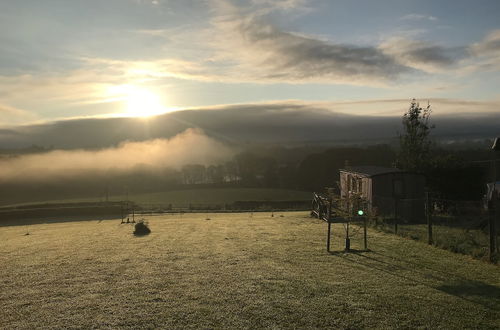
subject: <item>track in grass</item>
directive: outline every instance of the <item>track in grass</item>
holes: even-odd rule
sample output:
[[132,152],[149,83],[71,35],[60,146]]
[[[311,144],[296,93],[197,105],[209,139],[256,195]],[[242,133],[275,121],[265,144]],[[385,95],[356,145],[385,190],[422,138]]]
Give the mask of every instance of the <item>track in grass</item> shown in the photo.
[[[326,226],[324,222],[309,218],[306,212],[289,213],[266,213],[166,215],[148,218],[152,234],[134,238],[132,225],[120,225],[118,220],[45,224],[26,226],[0,227],[0,279],[2,286],[0,293],[0,318],[5,328],[31,328],[49,326],[60,328],[79,327],[247,328],[288,327],[385,328],[493,328],[500,323],[500,268],[403,238],[374,231],[369,231],[369,252],[342,253],[342,226],[334,225],[333,248],[336,252],[328,255],[325,250]],[[362,236],[353,236],[352,248],[360,248]]]

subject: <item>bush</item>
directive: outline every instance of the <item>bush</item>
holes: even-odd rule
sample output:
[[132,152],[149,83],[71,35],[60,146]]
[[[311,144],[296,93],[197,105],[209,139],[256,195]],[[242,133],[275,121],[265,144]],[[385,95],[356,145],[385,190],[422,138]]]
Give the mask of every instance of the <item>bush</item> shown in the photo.
[[137,236],[142,235],[146,235],[150,233],[151,231],[146,222],[143,221],[145,220],[140,220],[139,222],[135,224],[135,229],[133,233],[133,234]]

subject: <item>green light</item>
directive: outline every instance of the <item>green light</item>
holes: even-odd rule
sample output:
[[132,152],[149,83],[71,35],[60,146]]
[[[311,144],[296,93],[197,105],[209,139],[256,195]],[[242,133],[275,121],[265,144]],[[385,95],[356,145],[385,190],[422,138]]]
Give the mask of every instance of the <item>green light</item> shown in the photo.
[[362,210],[358,210],[357,214],[360,216],[364,215],[364,211]]

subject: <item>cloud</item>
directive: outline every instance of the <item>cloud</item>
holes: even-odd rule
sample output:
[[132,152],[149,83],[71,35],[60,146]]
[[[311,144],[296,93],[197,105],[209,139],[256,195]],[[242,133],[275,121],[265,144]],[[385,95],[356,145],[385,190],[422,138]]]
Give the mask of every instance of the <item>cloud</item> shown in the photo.
[[252,4],[261,8],[264,12],[281,11],[285,12],[289,15],[291,12],[304,14],[312,11],[312,8],[307,4],[311,1],[305,0],[251,0]]
[[500,56],[500,30],[493,30],[480,42],[476,43],[471,46],[472,51],[478,56],[491,54],[496,56]]
[[[52,145],[58,148],[110,148],[124,141],[145,141],[157,139],[169,139],[190,128],[203,130],[204,134],[212,139],[236,146],[252,143],[279,143],[283,144],[310,143],[325,141],[332,143],[363,141],[374,141],[393,138],[400,125],[402,114],[408,109],[409,99],[385,99],[375,100],[332,102],[322,102],[286,101],[214,106],[169,113],[152,118],[148,121],[134,118],[78,119],[36,125],[16,127],[0,130],[0,148],[28,147],[35,144],[47,147]],[[433,109],[433,119],[439,119],[440,123],[435,131],[443,136],[459,137],[473,134],[479,138],[498,135],[498,111],[500,105],[498,101],[485,102],[449,99],[429,99]],[[446,126],[455,119],[455,124]],[[200,145],[193,141],[194,148]],[[422,103],[428,100],[423,98]]]
[[405,38],[391,38],[380,45],[380,49],[385,53],[392,56],[403,65],[427,72],[443,71],[458,63],[462,59],[467,58],[467,53],[465,47],[459,47],[449,48],[423,41],[410,40]]
[[[330,40],[314,35],[300,33],[273,23],[280,17],[288,19],[296,13],[303,13],[312,6],[308,1],[294,0],[254,0],[238,7],[225,0],[204,2],[213,5],[211,23],[201,20],[195,24],[188,24],[172,27],[155,24],[124,26],[122,20],[113,34],[87,36],[86,42],[101,41],[89,52],[85,43],[71,52],[55,50],[66,57],[71,57],[73,65],[65,65],[57,70],[0,76],[0,103],[11,104],[23,109],[32,109],[56,117],[71,117],[83,113],[90,114],[118,112],[120,104],[109,104],[120,100],[123,96],[107,93],[114,86],[128,84],[147,84],[158,87],[178,79],[206,82],[274,84],[279,83],[304,84],[311,83],[344,84],[382,87],[403,85],[407,86],[427,73],[443,73],[436,78],[476,73],[481,70],[498,70],[500,66],[498,53],[500,30],[493,31],[481,41],[470,46],[452,47],[420,40],[414,35],[361,46],[335,42],[335,34]],[[107,42],[118,34],[126,52]],[[404,19],[419,19],[433,17],[417,14],[410,14]],[[127,47],[132,47],[139,52],[131,57]],[[189,5],[176,5],[188,10],[194,2]],[[170,7],[175,2],[166,2]],[[147,0],[137,2],[152,3]],[[202,11],[198,7],[197,16]],[[72,57],[67,54],[80,54]]]
[[[224,79],[268,83],[284,82],[289,83],[326,83],[374,86],[383,86],[402,81],[414,73],[452,73],[459,67],[474,59],[467,45],[451,47],[422,40],[417,40],[407,37],[399,37],[391,38],[377,45],[361,46],[337,43],[314,36],[285,30],[271,23],[269,13],[264,11],[256,12],[241,7],[237,7],[226,1],[218,1],[216,8],[217,16],[212,20],[213,28],[210,46],[216,50],[215,61],[231,64],[222,67],[219,72]],[[418,19],[437,20],[433,16],[410,14],[405,19]],[[489,43],[482,48],[495,48],[496,34],[486,39]],[[262,5],[267,1],[257,1]]]
[[4,104],[0,104],[0,125],[11,125],[16,124],[23,123],[27,121],[31,121],[37,118],[37,116],[31,112]]
[[224,3],[221,10],[224,14],[218,16],[213,22],[214,27],[218,30],[220,37],[213,44],[219,51],[219,56],[226,61],[231,57],[243,77],[247,76],[256,81],[267,81],[302,82],[315,81],[358,84],[368,81],[379,85],[381,81],[395,78],[408,69],[375,47],[361,47],[352,45],[338,44],[317,38],[283,30],[267,22],[265,17],[258,15],[242,15],[237,8],[231,7],[228,3]]
[[17,157],[0,159],[0,182],[11,181],[46,180],[61,177],[68,177],[84,173],[104,173],[111,171],[116,174],[133,170],[139,167],[146,167],[154,169],[171,168],[178,169],[187,164],[217,164],[230,159],[233,155],[233,149],[207,136],[201,130],[189,129],[169,139],[155,139],[138,142],[123,142],[116,146],[95,151],[89,150],[55,150],[47,153],[24,155]]
[[437,17],[429,15],[416,14],[414,13],[412,14],[408,14],[401,17],[400,20],[419,21],[423,20],[432,21],[436,21],[438,20]]

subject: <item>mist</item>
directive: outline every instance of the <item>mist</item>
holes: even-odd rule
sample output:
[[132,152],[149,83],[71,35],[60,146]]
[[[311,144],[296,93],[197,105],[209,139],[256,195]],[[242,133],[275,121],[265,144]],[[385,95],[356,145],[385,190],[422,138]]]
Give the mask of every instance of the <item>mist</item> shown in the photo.
[[192,164],[215,165],[230,159],[234,154],[234,149],[206,135],[202,130],[191,128],[169,139],[160,138],[137,142],[125,141],[116,146],[97,150],[86,150],[82,149],[70,150],[54,150],[46,153],[22,155],[0,160],[0,182],[48,181],[53,179],[92,174],[123,174],[137,169],[159,170],[167,168],[178,170],[184,165]]

